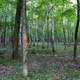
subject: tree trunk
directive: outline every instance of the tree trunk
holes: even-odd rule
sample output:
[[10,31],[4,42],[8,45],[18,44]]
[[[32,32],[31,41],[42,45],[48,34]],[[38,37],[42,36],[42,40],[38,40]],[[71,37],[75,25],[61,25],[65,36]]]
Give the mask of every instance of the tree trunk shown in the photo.
[[77,40],[78,34],[79,22],[80,15],[79,10],[80,6],[79,5],[79,0],[77,0],[77,22],[75,32],[74,45],[74,51],[73,60],[75,61],[76,60],[76,56],[77,46]]
[[20,24],[21,11],[22,7],[23,3],[22,5],[23,1],[24,0],[17,0],[17,4],[16,13],[15,21],[14,30],[12,38],[12,45],[13,49],[12,58],[14,59],[18,59],[19,55],[18,50],[19,52],[18,48],[19,36]]
[[54,43],[54,30],[55,32],[54,27],[55,27],[54,24],[54,2],[52,1],[53,6],[52,10],[52,14],[51,17],[52,15],[51,26],[52,26],[51,29],[51,37],[52,39],[51,38],[52,46],[52,52],[54,53],[55,52]]
[[5,22],[4,27],[4,31],[3,35],[4,33],[3,37],[4,35],[3,40],[3,44],[5,48],[5,44],[6,32],[6,28],[7,16],[5,16]]
[[23,4],[22,15],[21,21],[22,25],[21,24],[22,36],[22,46],[23,60],[23,75],[26,76],[28,75],[28,31],[27,32],[26,34],[26,28],[27,26],[27,31],[28,29],[28,27],[26,23],[26,0],[23,0]]
[[[64,42],[64,49],[66,49],[66,32],[65,27],[63,22],[64,20],[63,19],[63,15],[62,16],[62,22],[63,30]],[[63,3],[62,12],[63,14],[64,9],[64,0]]]

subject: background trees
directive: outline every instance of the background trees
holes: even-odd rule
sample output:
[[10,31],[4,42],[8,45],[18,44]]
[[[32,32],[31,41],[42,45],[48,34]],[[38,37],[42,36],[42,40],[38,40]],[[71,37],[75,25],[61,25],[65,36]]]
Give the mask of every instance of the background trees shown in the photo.
[[[44,42],[47,46],[51,45],[52,39],[54,37],[53,43],[55,44],[58,43],[63,43],[64,41],[64,46],[66,46],[74,42],[74,36],[77,17],[76,15],[77,9],[76,3],[73,2],[68,0],[64,0],[64,2],[61,0],[60,1],[60,2],[57,0],[53,1],[53,0],[48,1],[42,0],[44,1],[40,0],[36,0],[32,1],[27,1],[26,3],[27,11],[26,11],[28,23],[28,29],[29,39],[30,45],[35,44],[39,45],[39,43],[43,43],[44,45]],[[17,3],[15,0],[13,1],[9,0],[7,1],[4,0],[0,2],[1,6],[0,9],[0,13],[1,21],[0,19],[1,27],[1,32],[0,36],[1,38],[0,40],[2,45],[6,46],[12,40],[13,54],[11,55],[18,56],[18,49],[19,45],[18,47],[19,38],[20,24],[21,7],[22,3],[19,4],[17,0]],[[15,20],[15,16],[16,14],[16,18]],[[19,26],[19,27],[17,27],[15,26]],[[19,10],[18,8],[19,6]],[[13,34],[13,38],[12,36]]]

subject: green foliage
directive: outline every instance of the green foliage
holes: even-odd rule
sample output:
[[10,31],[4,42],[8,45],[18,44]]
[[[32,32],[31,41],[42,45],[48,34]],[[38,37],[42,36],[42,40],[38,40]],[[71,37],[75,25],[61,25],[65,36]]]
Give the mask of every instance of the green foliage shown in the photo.
[[66,17],[70,22],[72,20],[73,22],[74,20],[76,17],[75,18],[76,14],[74,11],[74,8],[71,8],[67,10],[62,13],[63,16]]

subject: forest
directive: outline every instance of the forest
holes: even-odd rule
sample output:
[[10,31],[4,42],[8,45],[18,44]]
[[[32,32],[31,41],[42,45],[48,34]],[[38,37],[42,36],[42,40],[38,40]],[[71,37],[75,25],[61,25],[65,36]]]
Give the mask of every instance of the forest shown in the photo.
[[0,0],[0,80],[80,80],[80,26],[80,0]]

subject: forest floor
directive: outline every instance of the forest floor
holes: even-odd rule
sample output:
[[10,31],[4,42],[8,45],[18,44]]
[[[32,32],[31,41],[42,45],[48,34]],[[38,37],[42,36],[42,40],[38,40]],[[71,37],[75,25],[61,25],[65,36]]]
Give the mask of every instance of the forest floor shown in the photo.
[[[26,77],[22,76],[22,62],[21,60],[18,62],[8,59],[8,57],[2,56],[4,57],[0,57],[0,80],[80,80],[80,61],[79,54],[76,55],[78,55],[77,60],[78,61],[74,62],[72,61],[73,47],[70,47],[65,50],[62,48],[57,48],[57,49],[54,55],[52,54],[45,54],[47,52],[44,52],[44,54],[39,54],[40,53],[34,54],[30,54],[29,57],[30,66],[29,73],[28,77]],[[77,53],[79,53],[80,47],[78,47],[78,49]]]

